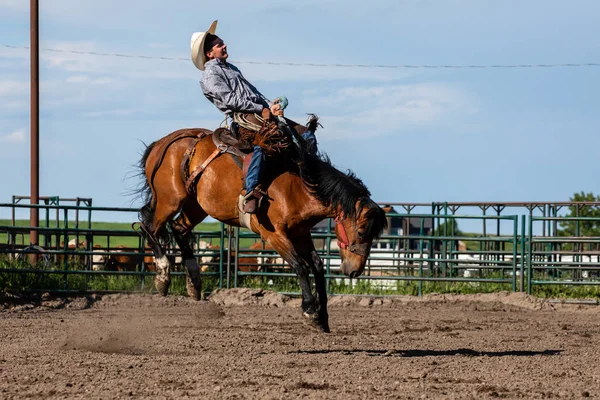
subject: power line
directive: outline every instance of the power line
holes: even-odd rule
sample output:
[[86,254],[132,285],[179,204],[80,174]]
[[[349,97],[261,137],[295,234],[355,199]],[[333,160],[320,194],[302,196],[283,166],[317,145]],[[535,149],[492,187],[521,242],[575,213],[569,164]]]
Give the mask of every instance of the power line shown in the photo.
[[[371,68],[394,69],[480,69],[509,68],[547,68],[570,67],[600,67],[600,63],[567,63],[545,64],[516,64],[460,65],[417,65],[401,64],[395,65],[373,64],[350,64],[328,63],[306,63],[284,62],[260,61],[249,61],[237,60],[236,64],[272,65],[285,66],[327,67],[346,68]],[[173,61],[190,61],[190,58],[178,57],[168,57],[137,55],[117,53],[112,53],[85,51],[44,48],[43,51],[62,53],[69,53],[81,55],[87,55],[128,58],[151,59]],[[14,49],[29,49],[29,46],[18,46],[2,44],[3,47]]]

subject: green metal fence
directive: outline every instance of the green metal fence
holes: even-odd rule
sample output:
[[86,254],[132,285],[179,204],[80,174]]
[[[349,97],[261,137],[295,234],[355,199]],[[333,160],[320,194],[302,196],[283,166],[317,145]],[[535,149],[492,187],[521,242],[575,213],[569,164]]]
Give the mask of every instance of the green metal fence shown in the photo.
[[[390,212],[386,215],[393,221],[403,221],[397,230],[390,229],[374,244],[363,276],[352,280],[340,273],[340,257],[330,220],[321,232],[312,233],[317,249],[325,264],[329,293],[421,294],[434,291],[478,292],[504,290],[533,292],[536,288],[561,285],[565,286],[600,285],[600,237],[558,236],[556,226],[562,221],[571,221],[600,223],[600,219],[580,217],[570,218],[556,216],[559,206],[545,207],[541,216],[532,215],[537,205],[524,206],[529,215],[501,215],[503,208],[494,206],[495,216],[486,212],[490,207],[481,206],[481,215],[457,215],[458,207],[449,203],[435,203],[429,206],[432,213],[413,213],[415,207],[403,207],[406,213]],[[152,255],[141,237],[131,229],[97,229],[91,215],[101,212],[137,213],[137,209],[46,204],[37,206],[13,204],[0,204],[0,210],[36,207],[57,216],[51,225],[47,219],[42,227],[17,226],[14,216],[11,224],[0,225],[0,285],[4,282],[5,288],[19,290],[99,291],[151,291],[153,273],[148,267]],[[203,274],[207,290],[219,287],[259,286],[285,292],[296,292],[298,288],[294,271],[273,252],[262,247],[250,249],[249,243],[261,241],[255,234],[246,230],[220,225],[218,230],[194,232],[194,239],[198,247],[194,254],[207,269]],[[115,255],[137,257],[135,270],[109,271],[94,263],[94,257],[111,257]],[[481,224],[483,229],[475,233],[460,233],[456,228],[459,222]],[[176,266],[173,272],[174,290],[184,291],[184,272]],[[28,233],[35,228],[45,240],[34,248],[27,243]],[[84,225],[74,221],[82,210],[89,214]],[[73,249],[67,245],[73,238],[78,245],[81,237],[84,244]],[[175,257],[178,251],[171,243],[168,252]],[[126,249],[116,245],[126,239],[130,245]],[[213,244],[208,248],[201,248],[200,242]]]
[[533,234],[536,223],[541,224],[551,222],[563,222],[570,221],[575,222],[579,233],[579,224],[586,222],[600,223],[600,219],[587,217],[529,217],[529,235],[528,239],[527,264],[528,268],[527,291],[531,294],[533,285],[600,285],[598,278],[600,274],[600,237],[568,236],[537,236]]

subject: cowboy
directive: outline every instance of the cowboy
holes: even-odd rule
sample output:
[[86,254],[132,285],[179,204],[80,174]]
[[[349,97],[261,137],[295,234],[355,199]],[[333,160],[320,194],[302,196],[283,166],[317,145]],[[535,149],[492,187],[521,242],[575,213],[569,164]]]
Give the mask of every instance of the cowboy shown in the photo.
[[[254,120],[263,121],[271,115],[283,117],[283,111],[278,100],[271,101],[264,96],[249,82],[245,79],[239,69],[226,61],[228,57],[227,47],[223,40],[215,34],[217,21],[214,21],[206,32],[197,32],[192,35],[191,42],[191,57],[194,64],[199,70],[205,71],[200,83],[204,96],[220,110],[236,122],[244,120],[246,114],[254,114]],[[243,207],[243,211],[247,213],[255,213],[258,206],[258,202],[263,194],[259,186],[260,181],[264,170],[265,156],[260,146],[254,146],[246,178],[246,194]],[[317,145],[314,130],[307,130],[303,135],[311,152],[315,153]]]

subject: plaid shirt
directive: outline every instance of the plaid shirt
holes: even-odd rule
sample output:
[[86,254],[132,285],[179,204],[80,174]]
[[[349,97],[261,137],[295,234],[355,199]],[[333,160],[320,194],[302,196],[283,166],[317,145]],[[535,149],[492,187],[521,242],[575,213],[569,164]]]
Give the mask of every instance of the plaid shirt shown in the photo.
[[216,59],[206,62],[203,76],[200,82],[201,88],[205,97],[217,107],[221,111],[228,115],[234,112],[261,113],[263,108],[268,108],[272,103],[266,98],[251,84],[244,78],[240,70],[232,64]]

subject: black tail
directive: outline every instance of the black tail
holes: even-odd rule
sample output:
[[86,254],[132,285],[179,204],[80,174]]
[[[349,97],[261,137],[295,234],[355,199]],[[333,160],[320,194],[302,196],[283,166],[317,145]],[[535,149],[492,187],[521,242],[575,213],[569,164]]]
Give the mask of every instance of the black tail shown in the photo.
[[[139,197],[141,197],[143,204],[139,212],[139,219],[143,225],[144,225],[148,232],[152,232],[156,229],[153,225],[154,216],[156,204],[156,200],[153,195],[152,186],[145,173],[147,160],[156,143],[154,142],[147,146],[138,164],[139,174],[142,178],[143,182],[137,190]],[[167,243],[170,239],[169,231],[164,227],[158,232],[157,240]]]

